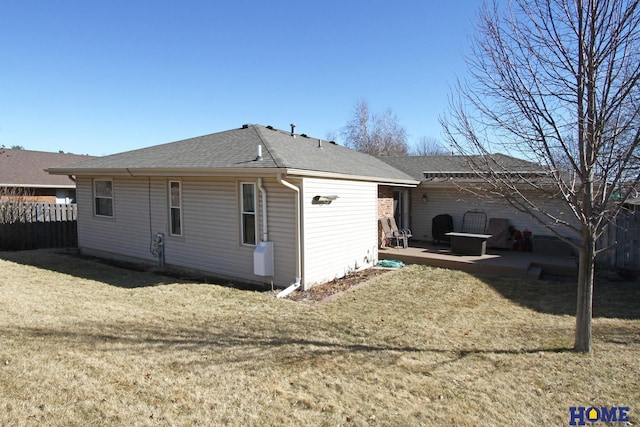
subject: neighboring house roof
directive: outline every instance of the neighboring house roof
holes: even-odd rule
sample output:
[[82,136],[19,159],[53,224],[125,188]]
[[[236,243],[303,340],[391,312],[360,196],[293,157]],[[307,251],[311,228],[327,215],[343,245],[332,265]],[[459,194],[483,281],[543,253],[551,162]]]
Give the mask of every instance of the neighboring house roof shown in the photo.
[[[419,184],[412,177],[375,157],[346,148],[331,142],[296,134],[259,125],[243,125],[241,128],[97,158],[62,167],[49,168],[49,173],[80,175],[111,174],[191,174],[209,175],[213,173],[230,174],[251,171],[263,173],[267,170],[295,175],[309,176],[342,177],[410,185]],[[258,146],[261,146],[262,159],[258,161]]]
[[[415,179],[422,182],[433,181],[446,181],[451,179],[473,181],[483,180],[479,176],[481,165],[485,163],[481,156],[464,156],[448,155],[444,156],[437,155],[433,156],[414,156],[394,157],[380,156],[379,159],[410,175]],[[545,176],[546,173],[541,165],[501,154],[493,154],[490,161],[494,164],[493,170],[499,173],[505,173],[524,176]]]
[[0,149],[0,186],[7,187],[50,188],[75,188],[75,182],[67,176],[54,176],[46,173],[45,169],[65,164],[76,162],[90,158],[91,156],[70,154],[35,151],[18,149],[5,149]]

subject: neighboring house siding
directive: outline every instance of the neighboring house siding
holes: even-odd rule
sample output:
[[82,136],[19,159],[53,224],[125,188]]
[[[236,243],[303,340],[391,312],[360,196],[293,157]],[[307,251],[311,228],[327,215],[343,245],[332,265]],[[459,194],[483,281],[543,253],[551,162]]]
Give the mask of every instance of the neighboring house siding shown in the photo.
[[[277,261],[275,268],[275,278],[253,275],[253,256],[254,246],[241,245],[239,229],[239,182],[252,182],[256,180],[171,177],[163,178],[145,178],[113,177],[115,218],[98,218],[93,215],[93,200],[91,178],[80,178],[78,182],[79,219],[78,230],[80,247],[154,261],[150,251],[150,235],[160,232],[165,234],[165,264],[203,271],[212,274],[254,282],[269,283],[273,278],[275,285],[288,285],[295,277],[295,265]],[[295,260],[293,220],[294,193],[273,181],[264,183],[269,202],[269,239],[273,240],[277,260]],[[180,181],[182,185],[183,236],[171,236],[168,229],[168,183],[170,179]],[[258,219],[261,223],[261,197],[259,196]],[[257,236],[262,237],[262,224],[260,223]]]
[[[535,235],[552,235],[551,232],[527,214],[516,210],[505,201],[497,199],[492,201],[474,195],[456,188],[431,188],[422,185],[412,191],[412,218],[411,227],[415,240],[432,240],[432,234],[431,229],[433,217],[440,214],[449,214],[453,217],[454,230],[461,231],[464,213],[471,210],[476,210],[487,213],[487,223],[490,218],[507,218],[512,226],[521,231],[527,229]],[[576,221],[567,211],[562,203],[556,200],[540,199],[540,203],[545,203],[550,211],[558,213],[575,225]],[[578,235],[572,234],[567,227],[557,226],[562,235],[577,239]],[[427,202],[423,203],[422,198],[425,193],[427,197]]]
[[[305,288],[341,277],[355,270],[373,265],[377,260],[378,187],[375,183],[306,178],[303,185],[304,233],[304,268]],[[317,195],[335,195],[340,197],[329,205],[312,204],[313,197]]]

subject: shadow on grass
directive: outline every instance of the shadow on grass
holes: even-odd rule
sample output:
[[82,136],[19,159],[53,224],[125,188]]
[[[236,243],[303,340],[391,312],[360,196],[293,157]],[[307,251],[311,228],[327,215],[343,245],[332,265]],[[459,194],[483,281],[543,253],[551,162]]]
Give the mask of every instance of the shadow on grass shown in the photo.
[[[314,358],[343,356],[349,359],[355,356],[365,356],[376,364],[395,363],[401,356],[414,353],[431,354],[439,357],[427,366],[430,370],[478,355],[515,355],[572,353],[573,348],[558,346],[523,348],[440,348],[425,346],[404,345],[400,343],[366,344],[349,341],[350,336],[342,340],[295,336],[287,332],[274,336],[264,336],[259,331],[242,333],[230,331],[205,331],[196,329],[167,331],[159,328],[137,328],[132,325],[103,325],[93,330],[66,330],[43,327],[16,327],[0,328],[0,334],[4,336],[15,335],[27,340],[45,341],[68,347],[81,347],[91,351],[103,351],[113,354],[117,352],[143,354],[171,354],[178,359],[181,352],[188,354],[192,364],[253,363],[257,360],[269,360],[269,364],[296,364]],[[198,361],[197,354],[205,356],[202,361]]]
[[[566,315],[575,316],[577,301],[577,281],[565,282],[559,282],[542,280],[536,281],[515,280],[506,278],[481,276],[480,279],[504,296],[515,303],[542,313],[557,315]],[[640,319],[640,283],[620,283],[597,281],[594,287],[593,302],[593,318],[599,318]]]
[[83,279],[95,281],[122,288],[137,288],[162,285],[171,282],[166,278],[146,272],[142,265],[107,263],[94,258],[82,256],[74,252],[46,250],[34,250],[32,251],[0,252],[0,259],[68,275]]
[[148,264],[111,260],[78,254],[77,252],[62,250],[34,250],[13,252],[5,251],[0,251],[0,259],[61,273],[84,279],[96,281],[117,287],[129,289],[158,286],[179,282],[200,283],[207,283],[247,290],[263,291],[268,289],[256,285],[226,280],[210,276],[190,274],[186,272],[168,269],[160,271]]

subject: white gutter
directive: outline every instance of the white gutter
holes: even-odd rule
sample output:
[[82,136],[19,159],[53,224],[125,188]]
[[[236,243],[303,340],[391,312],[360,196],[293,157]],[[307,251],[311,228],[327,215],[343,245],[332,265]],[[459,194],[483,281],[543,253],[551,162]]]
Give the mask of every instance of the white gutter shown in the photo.
[[407,179],[397,178],[399,179],[391,179],[387,177],[379,177],[355,175],[340,173],[329,172],[288,168],[285,173],[288,175],[313,177],[350,180],[375,182],[386,185],[405,186],[415,186],[421,182],[414,179],[407,175]]
[[44,188],[51,189],[49,188],[56,189],[54,188],[67,189],[74,189],[76,188],[75,184],[40,184],[18,183],[4,183],[0,182],[0,187],[6,187],[10,188],[19,187]]
[[378,184],[408,187],[415,187],[421,181],[413,179],[391,179],[387,177],[374,177],[337,173],[298,169],[268,168],[220,168],[216,169],[206,168],[49,168],[44,171],[54,175],[97,176],[159,176],[163,177],[170,176],[201,177],[256,177],[268,175],[272,176],[278,173],[284,173],[288,176],[312,177],[374,182]]
[[282,174],[278,173],[277,178],[278,182],[284,186],[289,188],[296,192],[295,206],[296,216],[296,279],[294,283],[276,295],[277,298],[281,298],[285,297],[301,286],[301,224],[300,191],[298,187],[286,181],[282,178]]
[[263,186],[262,177],[258,177],[258,188],[262,196],[262,221],[263,225],[262,230],[263,230],[262,237],[262,241],[264,242],[268,241],[267,215],[267,195],[266,191]]

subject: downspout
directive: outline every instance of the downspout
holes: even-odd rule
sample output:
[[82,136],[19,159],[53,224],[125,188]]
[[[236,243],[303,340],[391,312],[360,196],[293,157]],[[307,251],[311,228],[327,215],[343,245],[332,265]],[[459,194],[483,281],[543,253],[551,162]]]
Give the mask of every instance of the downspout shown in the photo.
[[268,241],[267,216],[267,194],[263,186],[262,178],[260,177],[258,180],[258,188],[261,194],[262,198],[262,225],[263,223],[262,232],[263,230],[262,237],[262,241],[264,242]]
[[286,181],[282,178],[282,174],[278,173],[277,178],[278,182],[284,186],[287,187],[296,192],[295,206],[296,216],[296,278],[294,283],[276,295],[278,299],[285,297],[297,289],[301,286],[301,229],[300,196],[300,189],[296,186]]

